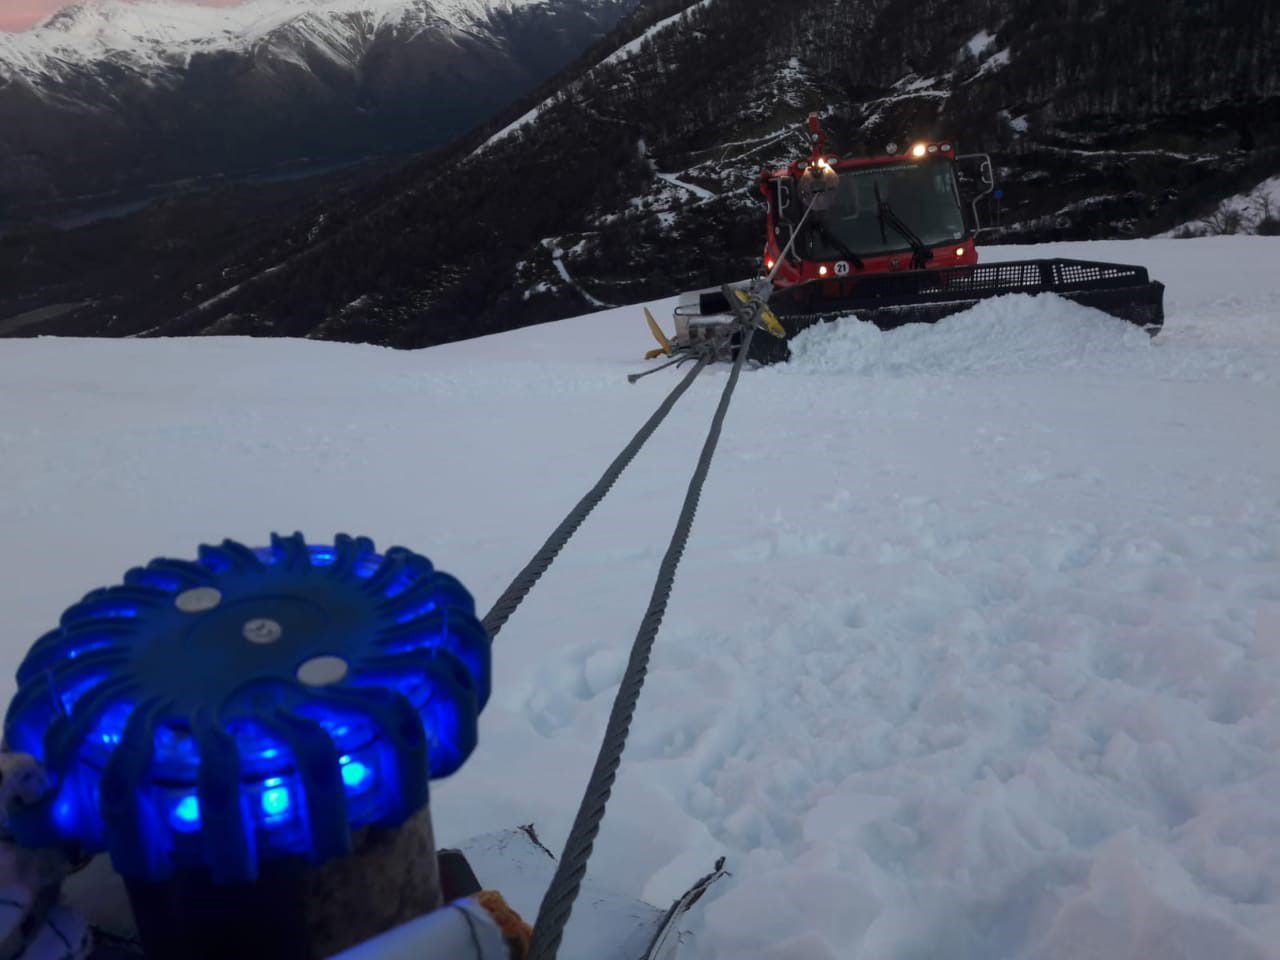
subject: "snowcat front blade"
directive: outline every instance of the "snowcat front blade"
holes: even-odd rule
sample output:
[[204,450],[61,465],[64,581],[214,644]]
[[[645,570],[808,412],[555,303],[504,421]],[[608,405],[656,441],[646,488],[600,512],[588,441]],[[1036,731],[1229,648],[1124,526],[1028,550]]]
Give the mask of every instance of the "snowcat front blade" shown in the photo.
[[[945,317],[968,309],[983,300],[1012,293],[1036,294],[1051,293],[1138,325],[1154,336],[1163,325],[1163,284],[1150,280],[1147,270],[1141,266],[1060,259],[1048,259],[960,266],[857,277],[833,293],[830,284],[819,282],[794,287],[777,292],[769,303],[790,338],[811,325],[851,314],[886,331],[909,323],[933,323]],[[751,345],[751,358],[762,363],[784,362],[791,354],[785,341],[757,337]],[[728,312],[729,306],[724,297],[708,291],[700,296],[699,308],[703,314]]]
[[[776,338],[785,339],[788,335],[778,318],[768,305],[762,305],[759,310],[752,318],[757,322],[768,332]],[[751,296],[746,290],[726,287],[730,289],[743,308],[748,308],[751,303]],[[742,317],[748,316],[741,311],[735,309],[734,313]]]
[[645,359],[653,359],[660,355],[671,356],[674,348],[670,340],[665,334],[647,307],[643,311],[648,326],[651,333],[660,345],[660,350],[646,352]]

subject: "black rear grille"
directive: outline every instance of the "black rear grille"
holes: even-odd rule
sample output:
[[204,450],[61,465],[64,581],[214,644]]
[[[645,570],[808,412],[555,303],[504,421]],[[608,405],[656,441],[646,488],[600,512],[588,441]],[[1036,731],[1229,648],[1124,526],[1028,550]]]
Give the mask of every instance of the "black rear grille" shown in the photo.
[[916,270],[850,278],[846,283],[838,285],[820,282],[793,288],[792,297],[817,307],[824,299],[838,299],[844,303],[867,303],[882,305],[887,301],[910,302],[978,299],[1008,293],[1068,292],[1082,288],[1103,289],[1143,286],[1150,282],[1146,268],[1139,266],[1058,259],[970,265],[927,270]]

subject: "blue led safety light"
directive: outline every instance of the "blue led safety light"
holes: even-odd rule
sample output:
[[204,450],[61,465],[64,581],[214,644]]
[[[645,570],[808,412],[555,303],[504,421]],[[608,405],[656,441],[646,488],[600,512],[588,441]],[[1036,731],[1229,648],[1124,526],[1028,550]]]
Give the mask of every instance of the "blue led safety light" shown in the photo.
[[399,825],[428,803],[428,780],[456,772],[476,746],[477,718],[490,693],[490,639],[475,615],[474,602],[462,585],[421,556],[396,546],[379,555],[370,539],[339,535],[332,545],[310,545],[297,533],[257,550],[230,541],[200,548],[196,562],[160,559],[126,573],[123,585],[94,591],[64,613],[60,627],[37,641],[18,670],[19,689],[4,720],[8,749],[31,753],[44,764],[56,786],[42,802],[13,815],[14,834],[29,847],[72,842],[91,852],[107,850],[123,876],[161,881],[183,867],[206,867],[216,882],[251,882],[262,859],[302,854],[317,862],[349,852],[353,828]]

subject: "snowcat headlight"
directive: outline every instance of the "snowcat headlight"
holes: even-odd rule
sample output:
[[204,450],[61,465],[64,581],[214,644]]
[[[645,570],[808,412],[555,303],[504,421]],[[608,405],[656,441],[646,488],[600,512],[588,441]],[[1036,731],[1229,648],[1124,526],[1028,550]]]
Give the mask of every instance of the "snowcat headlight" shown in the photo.
[[919,143],[914,145],[911,151],[912,156],[918,158],[925,156],[927,149],[926,145],[923,143]]
[[818,267],[818,272],[820,276],[826,276],[828,273],[828,268],[825,264]]
[[944,143],[940,145],[940,151],[948,153],[952,151],[952,145],[948,143]]
[[956,248],[955,252],[957,257],[961,257],[965,255],[965,248],[962,246]]
[[937,144],[932,144],[927,147],[927,152],[931,154],[938,152],[939,148]]
[[775,261],[771,258],[766,258],[765,263],[767,269],[772,270]]

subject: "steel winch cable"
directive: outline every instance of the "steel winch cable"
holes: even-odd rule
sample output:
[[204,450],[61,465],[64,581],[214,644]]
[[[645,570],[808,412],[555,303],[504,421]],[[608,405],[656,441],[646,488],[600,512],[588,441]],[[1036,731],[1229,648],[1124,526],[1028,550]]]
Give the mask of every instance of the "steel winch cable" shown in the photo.
[[[650,655],[669,600],[677,570],[689,537],[700,498],[733,393],[756,328],[748,327],[716,410],[669,545],[661,563],[651,598],[632,647],[630,658],[613,703],[600,750],[553,879],[543,899],[536,919],[528,960],[554,960],[580,887],[616,776],[638,700],[646,678]],[[705,364],[702,360],[689,378]]]
[[597,482],[570,512],[526,565],[516,576],[481,621],[491,637],[495,637],[587,517],[608,493],[619,476],[665,418],[676,402],[710,361],[710,352],[704,352],[697,356],[696,364],[670,393],[601,476]]

